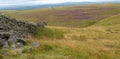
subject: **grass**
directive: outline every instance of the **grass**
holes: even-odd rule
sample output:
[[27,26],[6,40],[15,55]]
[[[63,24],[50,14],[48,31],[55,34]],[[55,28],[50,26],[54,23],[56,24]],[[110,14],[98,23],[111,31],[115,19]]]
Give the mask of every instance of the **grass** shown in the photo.
[[[52,16],[47,17],[54,18],[48,22],[52,23],[51,24],[51,26],[47,26],[43,29],[40,28],[38,34],[34,37],[28,38],[27,40],[29,43],[30,45],[30,42],[36,42],[40,43],[40,47],[36,48],[32,48],[34,49],[31,51],[27,51],[23,53],[18,52],[21,51],[18,49],[4,50],[9,52],[8,53],[4,55],[0,55],[0,58],[9,59],[120,59],[120,35],[120,25],[119,18],[120,20],[119,10],[118,12],[120,6],[119,5],[107,4],[108,5],[104,4],[102,5],[96,6],[98,5],[83,7],[79,7],[79,6],[72,8],[72,10],[76,10],[76,8],[84,9],[85,10],[90,9],[93,7],[103,8],[106,7],[112,7],[116,8],[112,10],[112,9],[106,11],[102,10],[103,12],[103,14],[97,15],[97,17],[102,16],[102,17],[106,15],[108,16],[103,19],[99,21],[100,20],[95,21],[97,20],[92,21],[86,20],[81,20],[81,22],[75,21],[67,21],[68,22],[66,25],[66,22],[64,24],[61,20],[61,22],[57,22],[57,17],[52,15]],[[22,16],[23,14],[23,13],[27,14],[28,12],[32,12],[36,14],[39,10],[39,9],[35,11],[31,10],[27,11],[21,11]],[[57,10],[67,10],[71,8],[72,7],[66,7],[62,8],[55,9]],[[44,10],[40,10],[40,12],[43,12],[43,14],[48,10],[50,11],[50,9],[43,9]],[[28,49],[26,48],[30,46],[26,46],[22,48],[25,50],[27,50]],[[80,25],[84,27],[85,28],[78,28]],[[17,11],[13,13],[16,13],[17,16],[17,13],[20,11]],[[115,15],[112,15],[111,17],[112,12],[114,14],[115,12]],[[56,26],[52,26],[53,25],[58,25]],[[71,27],[67,26],[70,25],[71,25]],[[117,11],[115,11],[116,9],[117,7]],[[97,10],[93,10],[91,11],[95,11]],[[12,13],[14,12],[10,12],[10,14]],[[100,11],[99,11],[100,13],[102,12]],[[51,11],[53,14],[52,10]],[[2,51],[1,49],[0,51]],[[91,25],[93,26],[90,26]]]
[[[102,20],[95,25],[109,26],[113,25],[120,24],[120,19],[119,21],[120,17],[120,14],[113,16]],[[106,22],[107,22],[107,23],[106,24]]]
[[54,38],[59,39],[64,38],[64,32],[60,30],[56,29],[43,28],[39,28],[38,30],[38,34],[37,32],[36,37],[41,38]]
[[[119,54],[120,50],[120,46],[119,48],[120,42],[119,44],[120,39],[119,34],[120,36],[120,31],[117,30],[120,30],[119,25],[115,25],[113,26],[105,26],[97,27],[99,26],[94,26],[83,28],[73,28],[53,26],[47,26],[47,27],[46,31],[49,32],[48,28],[51,29],[51,28],[56,30],[60,29],[59,30],[67,32],[68,33],[64,33],[64,38],[60,39],[55,37],[52,37],[52,39],[49,39],[49,36],[45,38],[30,38],[26,41],[34,42],[32,41],[37,42],[38,42],[42,45],[40,47],[36,48],[35,48],[31,51],[30,52],[20,53],[12,54],[16,51],[14,50],[11,52],[13,53],[9,55],[4,56],[4,59],[9,59],[7,58],[12,59],[41,59],[39,58],[44,59],[119,59],[120,57],[119,58],[120,52]],[[111,27],[113,32],[110,31],[112,30],[107,30]],[[118,32],[116,35],[116,31]]]

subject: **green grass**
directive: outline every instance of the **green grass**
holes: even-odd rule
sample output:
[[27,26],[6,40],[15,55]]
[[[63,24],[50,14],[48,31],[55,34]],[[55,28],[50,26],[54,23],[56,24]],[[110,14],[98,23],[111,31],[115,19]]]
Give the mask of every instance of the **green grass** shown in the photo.
[[36,37],[41,38],[54,38],[59,39],[64,38],[64,33],[66,33],[60,30],[56,29],[43,28],[39,28],[38,30],[38,34],[37,32]]
[[113,16],[102,20],[95,25],[98,25],[108,26],[120,24],[120,14]]
[[[52,23],[54,22],[52,21],[48,22],[49,26],[57,26],[70,27],[79,27],[77,28],[87,27],[92,25],[96,23],[98,20],[79,20],[81,21],[77,20],[75,21],[66,21],[68,22],[60,21],[61,22],[54,21],[56,23]],[[61,23],[62,23],[62,24],[61,25]]]

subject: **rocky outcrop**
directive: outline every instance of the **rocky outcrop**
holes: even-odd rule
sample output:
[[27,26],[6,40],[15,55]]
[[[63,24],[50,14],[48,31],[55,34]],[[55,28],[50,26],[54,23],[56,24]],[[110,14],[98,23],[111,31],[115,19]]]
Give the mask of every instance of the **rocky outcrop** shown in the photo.
[[15,47],[20,47],[27,44],[26,43],[26,42],[24,38],[28,36],[29,35],[35,35],[37,32],[37,28],[38,26],[34,24],[21,21],[19,21],[15,19],[8,16],[2,15],[0,15],[0,47],[6,47],[4,48],[10,47],[17,48]]

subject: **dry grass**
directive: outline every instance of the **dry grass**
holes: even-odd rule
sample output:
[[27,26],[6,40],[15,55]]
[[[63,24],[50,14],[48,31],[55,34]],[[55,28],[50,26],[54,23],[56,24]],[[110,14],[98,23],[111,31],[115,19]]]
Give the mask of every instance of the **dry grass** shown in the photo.
[[[65,38],[61,39],[55,39],[57,38],[49,39],[45,38],[41,39],[33,38],[32,37],[28,39],[28,41],[33,42],[33,41],[38,42],[42,45],[38,48],[33,50],[34,51],[28,52],[21,54],[17,55],[19,54],[7,56],[6,55],[5,59],[9,58],[14,59],[119,59],[120,57],[119,58],[120,52],[119,54],[120,50],[120,36],[119,38],[120,33],[117,33],[117,34],[113,32],[113,33],[110,32],[106,29],[109,29],[109,25],[108,27],[102,27],[104,26],[99,27],[95,26],[84,28],[72,28],[62,27],[48,26],[46,27],[54,29],[58,29],[68,32],[65,34]],[[112,31],[116,31],[116,29],[114,29],[113,27]],[[114,26],[116,27],[119,25]],[[118,27],[117,29],[118,30]],[[118,32],[120,31],[117,31]]]

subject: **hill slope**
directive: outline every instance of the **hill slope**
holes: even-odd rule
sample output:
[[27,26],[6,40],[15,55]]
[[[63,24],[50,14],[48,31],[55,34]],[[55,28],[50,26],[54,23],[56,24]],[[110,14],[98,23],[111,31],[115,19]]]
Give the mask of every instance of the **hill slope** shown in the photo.
[[95,25],[97,25],[108,26],[120,24],[120,14],[118,15],[116,15],[102,20]]
[[120,5],[118,4],[96,4],[98,5],[93,5],[77,6],[61,7],[56,8],[52,8],[36,9],[31,10],[15,11],[5,11],[5,13],[13,17],[18,19],[22,19],[30,22],[34,22],[45,21],[49,24],[48,25],[56,26],[60,26],[75,27],[85,27],[93,24],[102,19],[104,19],[110,17],[111,17],[120,13]]
[[[8,10],[7,14],[12,15],[13,17],[19,18],[24,20],[24,19],[27,19],[27,21],[36,22],[41,20],[41,17],[43,17],[43,21],[47,21],[49,25],[57,25],[57,26],[48,26],[46,28],[52,29],[54,32],[58,32],[54,30],[53,29],[56,29],[56,30],[62,30],[60,31],[61,34],[61,31],[66,32],[64,33],[64,37],[62,37],[62,39],[57,39],[57,38],[49,38],[49,37],[45,37],[45,38],[31,38],[30,36],[29,40],[28,40],[29,42],[34,42],[34,41],[40,43],[41,45],[40,47],[37,48],[35,48],[32,51],[26,51],[26,49],[25,48],[23,48],[25,50],[24,54],[20,54],[17,51],[20,51],[16,49],[16,50],[11,49],[14,50],[8,53],[8,55],[5,55],[5,57],[3,55],[4,59],[38,59],[38,58],[41,58],[41,59],[120,59],[120,55],[119,51],[120,52],[120,12],[118,7],[120,7],[119,5],[113,5],[113,4],[111,5],[110,4],[108,5],[105,4],[105,5],[99,5],[99,6],[93,5],[90,7],[90,6],[86,7],[77,6],[76,9],[74,9],[73,7],[71,8],[71,7],[59,8],[54,9],[54,11],[50,9],[38,9],[33,11],[33,10],[30,10],[29,11],[11,11],[9,12]],[[85,27],[85,28],[70,28],[70,27],[60,27],[60,26],[67,26],[67,25],[70,25],[73,26],[75,24],[76,26],[80,26],[84,24],[81,23],[81,25],[76,25],[76,24],[79,24],[79,22],[81,22],[81,20],[83,21],[84,20],[85,22],[88,20],[90,21],[98,20],[99,22],[96,23],[94,26]],[[82,16],[77,16],[77,17],[80,17],[80,18],[77,18],[74,16],[74,13],[78,13],[77,15],[79,15],[82,14]],[[49,34],[50,35],[50,33],[53,33],[53,32],[47,32],[46,30],[45,33],[44,33],[44,30],[43,32],[45,35],[48,35]],[[91,15],[94,15],[94,17],[91,19],[91,18],[87,18],[87,16],[86,15],[91,16]],[[78,13],[78,11],[80,11],[82,9],[85,10],[85,12],[82,11],[82,12]],[[57,16],[57,14],[61,14],[65,16]],[[91,10],[91,8],[98,8],[98,9],[93,9]],[[73,14],[70,10],[74,10]],[[63,21],[61,21],[61,19],[59,19],[59,17],[63,19]],[[59,11],[66,11],[66,12],[59,12]],[[91,13],[96,12],[95,14],[91,14]],[[78,11],[77,12],[75,10],[78,9]],[[60,25],[66,23],[65,25]],[[59,12],[59,13],[55,13],[55,12]],[[85,18],[81,18],[81,17],[85,17]],[[67,22],[71,21],[70,23]],[[102,9],[102,8],[105,8],[105,9]],[[66,12],[69,12],[69,13],[66,13]],[[86,12],[87,14],[84,14]],[[44,19],[44,16],[45,16],[45,19]],[[75,17],[75,18],[72,18],[72,17]],[[98,11],[99,13],[97,13]],[[71,14],[72,16],[70,16]],[[55,36],[55,34],[53,34]],[[88,24],[89,22],[87,23]],[[41,30],[40,33],[41,33]],[[57,34],[59,35],[58,33]],[[1,55],[2,58],[2,55]]]

